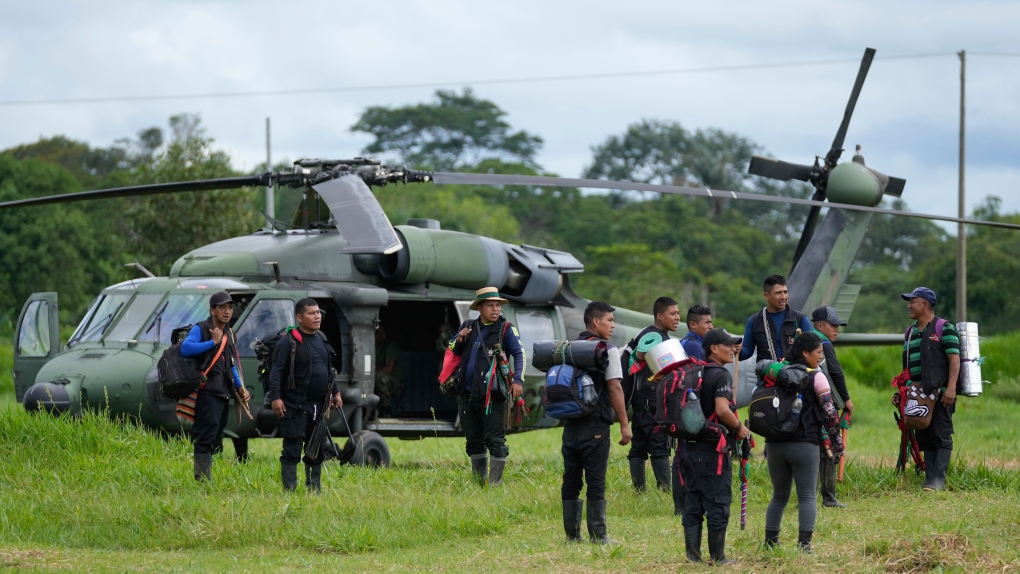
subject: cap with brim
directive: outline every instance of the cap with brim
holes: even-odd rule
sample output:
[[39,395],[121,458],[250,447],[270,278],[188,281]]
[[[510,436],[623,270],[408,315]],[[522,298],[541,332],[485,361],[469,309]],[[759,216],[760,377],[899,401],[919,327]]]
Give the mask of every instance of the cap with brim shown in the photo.
[[211,308],[226,304],[232,304],[233,302],[232,297],[227,293],[222,291],[213,294],[210,299],[210,308]]
[[733,345],[741,343],[742,338],[728,332],[723,328],[716,328],[708,331],[703,338],[702,348],[706,355],[709,354],[712,345]]
[[848,324],[839,318],[836,309],[830,306],[824,306],[818,308],[813,311],[811,317],[813,322],[826,322],[838,326],[845,326]]
[[485,287],[476,291],[476,299],[471,303],[470,308],[472,310],[476,310],[483,303],[487,301],[496,301],[504,305],[510,301],[501,297],[496,287]]
[[911,293],[904,293],[901,295],[904,300],[908,300],[916,298],[921,298],[929,302],[933,307],[937,302],[937,297],[935,293],[932,289],[923,286],[915,288]]

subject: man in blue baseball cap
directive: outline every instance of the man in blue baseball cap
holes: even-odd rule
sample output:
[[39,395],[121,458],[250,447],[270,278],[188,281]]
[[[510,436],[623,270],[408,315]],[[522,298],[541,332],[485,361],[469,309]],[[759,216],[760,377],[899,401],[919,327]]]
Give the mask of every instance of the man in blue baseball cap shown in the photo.
[[908,316],[915,321],[905,332],[902,359],[904,369],[909,369],[911,382],[921,384],[925,393],[939,392],[941,398],[936,401],[929,427],[914,432],[918,445],[924,452],[925,474],[924,491],[943,490],[952,450],[954,430],[952,416],[955,411],[957,384],[961,366],[958,331],[953,323],[935,315],[934,308],[938,302],[934,290],[923,286],[901,296],[907,303]]

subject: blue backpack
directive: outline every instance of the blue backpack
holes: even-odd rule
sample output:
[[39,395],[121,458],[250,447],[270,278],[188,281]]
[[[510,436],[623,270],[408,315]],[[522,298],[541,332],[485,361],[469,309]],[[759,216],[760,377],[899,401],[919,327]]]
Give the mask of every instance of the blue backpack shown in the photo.
[[598,404],[599,398],[593,379],[586,371],[567,364],[562,364],[551,367],[546,373],[545,406],[546,413],[553,418],[562,419],[571,419],[584,417],[592,413]]

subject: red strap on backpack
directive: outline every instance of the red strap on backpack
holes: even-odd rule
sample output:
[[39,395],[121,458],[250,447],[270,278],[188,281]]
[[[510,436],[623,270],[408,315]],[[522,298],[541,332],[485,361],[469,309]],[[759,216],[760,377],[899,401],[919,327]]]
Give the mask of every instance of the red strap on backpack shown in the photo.
[[207,375],[221,356],[227,342],[229,329],[224,333],[221,339],[221,342],[214,356],[206,369],[202,372],[201,377],[202,381],[198,390],[203,390],[207,383]]

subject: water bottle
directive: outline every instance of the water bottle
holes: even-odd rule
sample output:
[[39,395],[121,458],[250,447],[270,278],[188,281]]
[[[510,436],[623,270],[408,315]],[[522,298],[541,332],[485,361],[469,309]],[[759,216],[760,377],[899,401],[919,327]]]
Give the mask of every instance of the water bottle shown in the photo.
[[698,401],[697,397],[694,392],[693,389],[688,389],[687,392],[687,398],[686,402]]
[[798,393],[797,397],[793,403],[790,413],[791,417],[790,418],[795,424],[799,419],[803,406],[802,394]]
[[593,379],[587,373],[583,373],[579,376],[578,381],[580,388],[580,397],[583,404],[590,405],[594,405],[598,399]]

